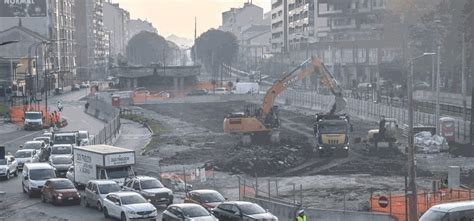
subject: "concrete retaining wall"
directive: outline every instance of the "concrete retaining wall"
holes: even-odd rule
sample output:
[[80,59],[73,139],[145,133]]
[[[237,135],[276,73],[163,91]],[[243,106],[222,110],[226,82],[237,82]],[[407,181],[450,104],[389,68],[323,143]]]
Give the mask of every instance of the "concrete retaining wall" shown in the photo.
[[87,114],[94,116],[96,118],[108,123],[109,122],[115,118],[120,113],[119,109],[115,108],[108,103],[102,99],[94,97],[92,97],[88,99],[89,105],[90,103],[88,110],[87,109]]
[[240,101],[248,101],[257,100],[261,101],[263,95],[247,95],[249,94],[241,95],[237,95],[234,94],[230,95],[217,95],[195,96],[188,96],[180,98],[176,98],[165,100],[148,100],[143,104],[152,104],[173,103],[197,103],[218,102]]
[[[396,219],[388,215],[384,214],[371,213],[352,211],[346,211],[330,210],[309,208],[305,208],[305,212],[309,220],[326,221],[389,221],[395,221]],[[264,208],[269,210],[273,214],[278,217],[280,221],[294,221],[296,216],[297,207],[294,205],[277,202],[273,202],[265,199],[260,199],[249,197],[244,197],[244,200],[256,203]]]

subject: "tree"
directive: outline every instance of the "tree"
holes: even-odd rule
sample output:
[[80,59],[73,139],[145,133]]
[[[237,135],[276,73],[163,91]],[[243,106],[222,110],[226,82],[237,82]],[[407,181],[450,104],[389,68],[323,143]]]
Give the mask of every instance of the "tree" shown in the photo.
[[128,44],[126,51],[129,64],[140,65],[149,65],[153,63],[157,63],[167,65],[172,59],[169,52],[170,48],[168,43],[165,38],[155,33],[144,31],[131,38]]
[[[460,76],[461,70],[461,59],[462,35],[467,27],[464,21],[464,7],[472,1],[466,0],[461,0],[457,1],[442,1],[437,5],[436,9],[428,13],[421,17],[418,23],[410,27],[410,47],[414,50],[414,54],[420,54],[424,52],[436,52],[437,45],[441,45],[441,51],[440,55],[441,61],[441,80],[444,80],[445,87],[452,92],[460,92],[461,84]],[[416,77],[420,80],[430,79],[431,74],[431,62],[421,62],[416,65],[418,74]]]
[[225,32],[215,29],[211,29],[206,32],[202,34],[196,39],[196,44],[192,47],[192,51],[196,50],[197,61],[198,59],[205,65],[206,69],[212,73],[214,79],[216,78],[219,72],[219,68],[222,63],[231,64],[237,56],[239,48],[238,44],[237,39],[233,34],[229,32]]

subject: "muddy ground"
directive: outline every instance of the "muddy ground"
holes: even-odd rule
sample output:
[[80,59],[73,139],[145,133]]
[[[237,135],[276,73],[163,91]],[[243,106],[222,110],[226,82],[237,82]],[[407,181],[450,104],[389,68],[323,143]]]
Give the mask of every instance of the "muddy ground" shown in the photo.
[[[239,137],[223,134],[222,123],[223,119],[227,113],[241,110],[249,103],[238,101],[232,102],[199,103],[148,105],[142,107],[154,112],[180,121],[179,124],[188,123],[187,133],[179,136],[164,136],[161,142],[171,145],[175,145],[185,151],[178,151],[173,155],[161,158],[161,163],[165,165],[180,164],[187,164],[199,161],[214,161],[221,170],[228,172],[262,176],[290,176],[322,174],[326,175],[367,174],[379,176],[400,176],[405,174],[406,168],[406,156],[396,149],[390,150],[382,149],[377,152],[368,152],[365,143],[351,144],[351,153],[348,158],[338,159],[327,157],[320,158],[313,150],[314,144],[312,135],[313,115],[303,110],[281,110],[280,115],[282,120],[281,145],[262,144],[254,145],[249,148],[239,144]],[[350,133],[352,138],[360,137],[364,138],[368,130],[377,126],[377,125],[352,118],[354,130]],[[174,123],[162,122],[170,130],[175,129]],[[420,170],[418,176],[429,176],[431,173]],[[192,147],[185,150],[181,146]]]

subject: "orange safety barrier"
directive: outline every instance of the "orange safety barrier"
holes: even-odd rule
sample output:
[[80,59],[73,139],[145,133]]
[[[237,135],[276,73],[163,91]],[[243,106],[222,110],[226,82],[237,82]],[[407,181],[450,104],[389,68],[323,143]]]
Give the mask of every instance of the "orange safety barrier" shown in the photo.
[[[443,189],[436,192],[418,192],[417,197],[417,206],[418,218],[430,208],[435,205],[446,203],[464,201],[471,200],[471,190],[455,190]],[[399,221],[406,221],[406,210],[407,206],[405,202],[409,202],[408,201],[404,194],[398,194],[394,195],[388,194],[390,195],[380,195],[372,196],[369,201],[371,210],[373,212],[384,213],[389,214],[396,218]]]
[[241,184],[239,188],[240,194],[242,194],[242,196],[256,197],[256,192],[255,188],[244,184]]
[[35,111],[42,112],[43,114],[44,120],[45,118],[44,126],[47,127],[50,125],[50,117],[49,113],[45,108],[45,106],[31,105],[20,105],[18,106],[12,106],[9,111],[11,120],[14,123],[20,126],[24,124],[24,119],[23,121],[24,114],[25,112],[30,111]]

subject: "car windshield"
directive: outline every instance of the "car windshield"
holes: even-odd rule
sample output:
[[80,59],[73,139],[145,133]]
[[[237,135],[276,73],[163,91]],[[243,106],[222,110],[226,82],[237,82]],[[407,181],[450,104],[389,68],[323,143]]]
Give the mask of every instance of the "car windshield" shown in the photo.
[[443,218],[447,213],[439,211],[433,210],[428,210],[420,219],[419,221],[441,221]]
[[108,178],[110,179],[123,178],[127,177],[128,175],[128,168],[124,167],[120,168],[112,168],[106,169]]
[[118,184],[103,184],[98,186],[100,194],[107,194],[112,192],[116,192],[120,191],[120,188]]
[[75,144],[76,140],[75,142],[75,136],[73,135],[69,135],[71,136],[55,136],[54,139],[54,144]]
[[218,193],[213,192],[211,193],[205,193],[200,195],[201,202],[208,203],[221,202],[225,201],[225,199],[222,195]]
[[330,133],[345,133],[346,129],[346,124],[334,124],[322,123],[324,124],[319,124],[318,129],[319,133],[325,134]]
[[25,143],[23,147],[23,149],[31,149],[38,150],[42,147],[42,143],[40,142],[32,142],[30,143]]
[[249,215],[258,214],[262,214],[267,212],[263,209],[263,208],[256,204],[241,204],[239,206],[243,214]]
[[7,160],[5,159],[0,159],[0,165],[6,165],[7,164]]
[[191,207],[183,208],[183,212],[186,217],[197,217],[208,216],[210,215],[208,211],[202,207],[200,206],[195,206]]
[[40,113],[25,113],[25,119],[42,119],[42,114]]
[[88,138],[87,133],[79,133],[79,138],[84,139]]
[[60,181],[56,181],[52,182],[52,185],[54,189],[73,189],[75,188],[73,183],[69,180],[58,180]]
[[30,179],[33,180],[46,180],[51,178],[55,178],[55,174],[53,170],[51,169],[36,169],[34,170],[30,170]]
[[51,153],[52,155],[67,154],[72,154],[72,150],[71,146],[53,146],[51,149]]
[[165,187],[160,183],[161,182],[155,179],[151,179],[149,180],[144,180],[140,181],[141,185],[141,188],[144,189],[162,188]]
[[16,158],[27,158],[31,157],[32,153],[33,152],[27,151],[22,151],[20,152],[16,152],[15,155]]
[[72,164],[72,159],[69,157],[56,157],[52,159],[52,163],[56,165],[61,164]]
[[126,196],[122,196],[121,199],[122,204],[125,205],[136,204],[147,203],[147,202],[142,196],[138,195],[130,195]]

